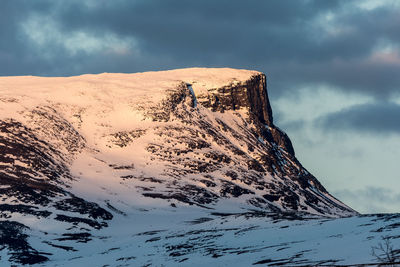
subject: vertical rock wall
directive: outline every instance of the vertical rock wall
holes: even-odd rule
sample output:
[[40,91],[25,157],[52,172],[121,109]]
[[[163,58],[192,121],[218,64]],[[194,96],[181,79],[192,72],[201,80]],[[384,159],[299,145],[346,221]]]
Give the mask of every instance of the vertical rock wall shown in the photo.
[[268,96],[265,74],[253,75],[250,79],[242,83],[233,84],[219,88],[210,91],[208,95],[197,96],[199,103],[206,107],[210,108],[214,111],[224,112],[226,110],[237,110],[241,108],[247,108],[249,111],[251,119],[256,126],[256,130],[258,134],[270,142],[275,143],[286,150],[290,154],[294,156],[294,150],[291,142],[288,136],[284,132],[274,125],[273,120],[272,110]]

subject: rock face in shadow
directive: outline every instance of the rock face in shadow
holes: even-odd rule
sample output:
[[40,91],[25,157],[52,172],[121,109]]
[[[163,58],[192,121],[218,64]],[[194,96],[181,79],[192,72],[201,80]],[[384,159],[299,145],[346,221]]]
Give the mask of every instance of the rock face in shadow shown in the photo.
[[295,153],[292,144],[287,134],[274,125],[273,120],[272,110],[268,96],[266,82],[266,75],[261,73],[260,74],[254,75],[245,82],[233,84],[218,88],[206,96],[198,96],[198,101],[203,105],[210,108],[214,111],[237,110],[244,108],[248,109],[252,120],[256,127],[258,134],[270,142],[273,142],[286,150],[290,154],[294,157]]

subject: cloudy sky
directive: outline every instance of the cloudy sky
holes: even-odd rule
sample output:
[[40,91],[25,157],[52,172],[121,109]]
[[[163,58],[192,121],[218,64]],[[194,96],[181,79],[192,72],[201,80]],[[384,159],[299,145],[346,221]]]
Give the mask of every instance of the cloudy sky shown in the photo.
[[289,0],[204,0],[200,1],[156,0],[62,0],[56,1],[2,0],[0,4],[0,76],[17,75],[64,76],[88,73],[115,72],[137,72],[199,66],[206,67],[230,67],[260,70],[267,74],[269,92],[277,125],[284,129],[292,139],[299,160],[336,196],[360,212],[400,212],[400,175],[398,169],[400,157],[400,1],[304,0],[293,1]]

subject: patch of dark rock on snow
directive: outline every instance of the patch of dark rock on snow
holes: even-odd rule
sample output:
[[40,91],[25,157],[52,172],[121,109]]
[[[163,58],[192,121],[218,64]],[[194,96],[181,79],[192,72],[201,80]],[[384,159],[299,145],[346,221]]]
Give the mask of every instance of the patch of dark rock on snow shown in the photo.
[[219,153],[215,152],[208,152],[203,154],[206,158],[209,158],[216,162],[221,163],[229,164],[232,160],[230,157],[224,154]]
[[381,232],[390,231],[394,229],[400,228],[400,222],[396,223],[395,223],[387,225],[376,230],[372,231],[373,232]]
[[254,159],[252,159],[247,162],[248,168],[250,170],[254,170],[258,172],[265,172],[265,170],[261,164],[256,160]]
[[118,209],[111,205],[109,201],[104,201],[106,202],[106,206],[111,210],[114,212],[124,216],[126,216],[128,215],[124,212]]
[[213,218],[206,217],[203,217],[190,221],[185,222],[192,225],[194,225],[200,224],[214,220]]
[[42,217],[46,218],[50,216],[52,213],[46,210],[38,210],[39,208],[35,206],[26,205],[22,204],[0,204],[0,217],[3,218],[10,218],[12,213],[28,214],[33,215],[38,217]]
[[49,259],[45,256],[48,253],[42,253],[36,250],[30,246],[27,240],[29,236],[23,232],[28,230],[28,227],[20,223],[13,221],[0,221],[0,243],[1,247],[0,250],[7,248],[10,252],[10,261],[24,265],[27,264],[32,264],[43,263]]
[[77,196],[73,196],[70,198],[58,201],[53,206],[59,210],[74,212],[76,212],[83,215],[87,214],[90,218],[96,219],[111,220],[114,216],[109,212],[102,208],[97,204],[92,202],[89,202],[81,198],[75,197]]
[[112,142],[113,144],[122,148],[127,146],[136,139],[140,137],[146,133],[146,131],[141,129],[138,129],[133,131],[128,131],[118,132],[110,135],[113,137]]
[[146,243],[151,242],[153,242],[161,240],[161,237],[155,237],[151,238],[145,241]]
[[127,165],[123,165],[109,164],[109,168],[110,167],[116,170],[133,170],[134,168],[134,164]]
[[59,245],[55,244],[48,241],[43,241],[43,243],[47,244],[55,248],[57,248],[67,251],[72,251],[74,252],[79,251],[73,248],[74,247]]
[[244,194],[255,194],[252,191],[245,188],[243,188],[235,184],[228,181],[223,181],[222,179],[222,187],[220,191],[221,195],[221,196],[225,197],[228,195],[230,195],[234,197],[238,197]]
[[209,180],[203,179],[198,181],[204,184],[208,187],[216,187],[216,183],[213,182]]
[[61,241],[75,241],[79,243],[86,243],[91,240],[92,240],[92,236],[91,234],[86,232],[81,232],[83,233],[65,233],[61,235],[63,237],[57,238],[54,240]]
[[85,218],[75,217],[65,215],[61,214],[57,214],[57,215],[55,218],[55,220],[71,223],[76,226],[77,225],[80,223],[88,225],[96,229],[100,229],[108,226],[108,224],[104,222],[99,222],[95,220]]
[[281,195],[266,194],[262,196],[267,200],[272,202],[277,201],[280,199]]
[[[34,134],[32,130],[24,126],[19,122],[12,120],[0,121],[0,132],[5,135],[0,135],[0,143],[2,147],[2,152],[0,155],[0,162],[10,163],[13,165],[0,165],[0,170],[7,174],[8,173],[12,174],[16,177],[36,180],[35,177],[40,176],[46,177],[53,181],[57,181],[61,177],[70,177],[68,168],[63,161],[63,157],[61,153],[49,143],[40,139]],[[30,168],[27,168],[21,165],[15,163],[16,159]]]
[[187,204],[200,206],[206,208],[208,208],[203,205],[212,203],[218,199],[218,195],[207,190],[203,188],[192,185],[183,185],[185,186],[175,188],[177,192],[153,193],[142,193],[143,196],[147,197],[165,199],[174,199]]
[[99,253],[102,254],[107,254],[113,251],[121,250],[121,248],[119,247],[115,247],[111,248],[106,251]]
[[167,230],[154,230],[150,231],[142,232],[135,235],[140,236],[146,235],[144,236],[150,236],[155,235],[162,232],[164,232]]
[[129,261],[137,258],[133,256],[130,257],[122,257],[117,259],[116,261]]
[[289,221],[294,221],[298,220],[299,221],[316,219],[321,217],[317,215],[313,215],[305,212],[297,211],[299,212],[294,212],[280,211],[282,210],[272,212],[268,212],[257,210],[248,211],[248,212],[238,213],[213,212],[209,214],[214,216],[221,217],[232,217],[230,216],[237,218],[241,217],[248,218],[264,218],[262,217],[273,219],[271,220],[275,223],[282,221],[288,220]]

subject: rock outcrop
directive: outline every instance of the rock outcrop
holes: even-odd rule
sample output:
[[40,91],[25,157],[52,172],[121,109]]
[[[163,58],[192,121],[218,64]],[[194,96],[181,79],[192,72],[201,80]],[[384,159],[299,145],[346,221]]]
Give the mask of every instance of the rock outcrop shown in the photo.
[[274,142],[286,150],[290,154],[294,157],[295,153],[292,144],[288,136],[284,132],[274,125],[272,111],[267,91],[266,80],[266,75],[262,73],[252,75],[248,80],[241,82],[235,82],[222,87],[209,90],[208,94],[204,95],[204,94],[197,95],[198,102],[204,106],[210,108],[214,111],[237,110],[244,108],[248,109],[250,114],[251,119],[256,126],[257,132],[264,138],[270,142]]

